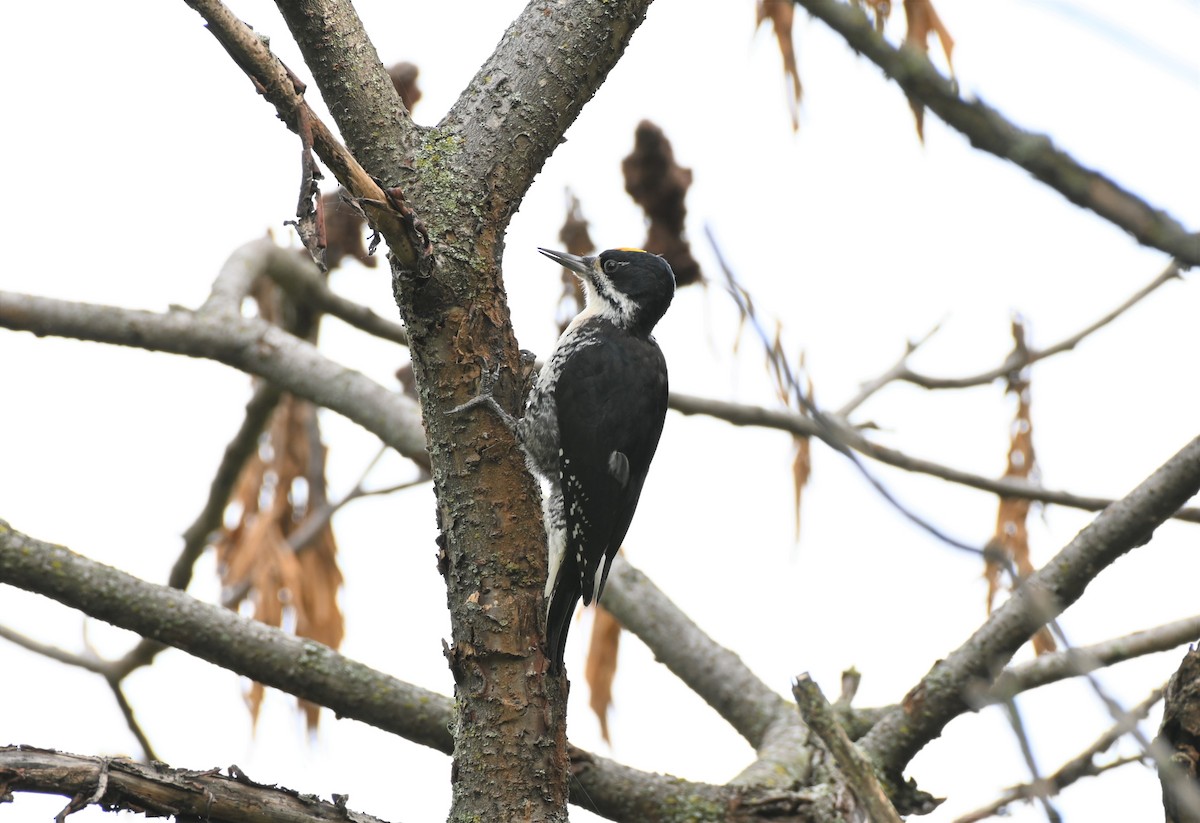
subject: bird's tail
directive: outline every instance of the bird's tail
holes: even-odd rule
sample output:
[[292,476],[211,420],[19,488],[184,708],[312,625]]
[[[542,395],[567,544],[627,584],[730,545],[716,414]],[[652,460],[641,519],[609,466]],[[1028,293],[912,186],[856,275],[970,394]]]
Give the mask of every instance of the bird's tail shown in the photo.
[[548,611],[545,642],[547,654],[550,658],[550,672],[555,673],[562,672],[567,636],[579,597],[578,593],[572,596],[558,587],[551,595]]

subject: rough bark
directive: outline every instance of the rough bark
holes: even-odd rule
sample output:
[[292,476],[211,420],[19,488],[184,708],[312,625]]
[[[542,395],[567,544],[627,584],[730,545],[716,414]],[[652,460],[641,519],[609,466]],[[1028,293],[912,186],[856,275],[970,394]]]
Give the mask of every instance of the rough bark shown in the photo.
[[1200,652],[1193,649],[1188,651],[1176,672],[1171,677],[1164,694],[1164,712],[1156,745],[1158,749],[1159,769],[1166,823],[1200,823]]
[[130,811],[150,817],[171,816],[178,820],[202,820],[208,823],[334,823],[383,823],[378,818],[346,809],[346,798],[335,795],[332,803],[315,796],[252,781],[235,766],[229,767],[229,776],[221,775],[217,769],[198,770],[170,769],[161,764],[143,765],[124,758],[87,757],[25,746],[18,747],[0,746],[0,799],[9,791],[28,791],[66,796],[71,798],[62,816],[94,803],[107,811]]
[[[520,364],[500,275],[504,229],[538,170],[622,53],[648,2],[529,4],[514,22],[447,118],[434,129],[416,131],[402,115],[394,125],[396,94],[380,90],[386,76],[348,2],[313,0],[279,5],[351,150],[372,176],[399,187],[429,233],[435,254],[416,260],[392,258],[394,290],[408,334],[438,501],[442,570],[446,579],[454,645],[447,652],[457,686],[452,820],[500,819],[565,820],[567,756],[565,730],[565,680],[548,678],[540,646],[545,558],[537,490],[513,437],[486,409],[456,416],[449,410],[468,399],[481,375],[500,372],[494,396],[511,412],[520,404],[521,386],[511,378]],[[524,787],[518,799],[511,786]]]

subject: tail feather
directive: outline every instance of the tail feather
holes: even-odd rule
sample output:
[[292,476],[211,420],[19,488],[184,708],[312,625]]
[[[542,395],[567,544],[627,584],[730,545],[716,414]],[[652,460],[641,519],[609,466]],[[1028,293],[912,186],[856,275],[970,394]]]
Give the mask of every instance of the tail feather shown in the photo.
[[551,596],[548,612],[545,643],[547,652],[550,658],[550,671],[555,674],[562,671],[568,632],[580,596],[578,592],[569,593],[558,587]]

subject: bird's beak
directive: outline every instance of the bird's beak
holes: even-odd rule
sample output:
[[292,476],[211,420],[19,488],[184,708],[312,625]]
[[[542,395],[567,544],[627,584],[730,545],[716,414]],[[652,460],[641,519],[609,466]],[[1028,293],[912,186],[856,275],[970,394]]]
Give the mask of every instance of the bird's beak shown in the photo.
[[592,272],[592,268],[596,258],[592,256],[582,257],[563,252],[538,247],[538,251],[544,255],[557,262],[564,267],[581,276],[590,277]]

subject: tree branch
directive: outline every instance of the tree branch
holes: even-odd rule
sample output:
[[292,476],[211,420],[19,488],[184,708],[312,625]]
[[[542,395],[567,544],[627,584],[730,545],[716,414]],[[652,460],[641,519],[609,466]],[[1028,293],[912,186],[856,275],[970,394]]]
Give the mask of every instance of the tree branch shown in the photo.
[[[412,268],[425,253],[426,241],[414,215],[397,203],[363,167],[353,154],[342,145],[304,99],[304,86],[267,46],[263,39],[218,0],[184,0],[204,18],[210,31],[234,61],[254,83],[257,90],[270,102],[289,129],[300,135],[302,123],[306,132],[311,132],[312,148],[365,213],[369,222],[386,240],[391,251]],[[394,113],[400,113],[407,121],[407,113],[389,80]],[[377,156],[368,149],[363,158]],[[328,108],[337,111],[332,100]]]
[[550,6],[532,1],[511,25],[437,129],[441,135],[453,135],[461,151],[456,153],[457,175],[464,185],[463,194],[477,190],[485,211],[503,226],[515,212],[537,173],[623,54],[633,34],[644,19],[651,0],[622,0],[612,3],[596,3],[589,0],[568,0]]
[[858,8],[838,0],[794,0],[799,5],[840,34],[851,47],[875,63],[909,95],[936,113],[946,124],[964,134],[975,147],[1012,162],[1077,205],[1090,210],[1129,233],[1142,244],[1162,250],[1187,266],[1200,264],[1200,235],[1189,232],[1165,211],[1159,210],[1098,172],[1081,165],[1067,153],[1055,147],[1049,137],[1022,130],[981,101],[968,102],[960,98],[955,84],[938,73],[922,51],[910,47],[894,48],[877,33],[865,14]]
[[1122,661],[1149,654],[1167,651],[1200,638],[1200,615],[1087,646],[1070,648],[1063,651],[1042,655],[1031,661],[1006,668],[998,677],[984,699],[985,703],[1001,702],[1023,692],[1065,679],[1083,675]]
[[421,465],[429,465],[419,410],[410,399],[390,391],[356,371],[329,360],[313,346],[262,320],[234,315],[216,315],[178,310],[164,314],[66,301],[0,291],[0,327],[31,332],[39,336],[51,335],[129,346],[215,360],[272,381],[276,386],[340,413],[380,437],[385,443]]
[[[161,764],[142,765],[124,758],[87,757],[24,746],[0,746],[0,798],[10,790],[74,796],[69,811],[94,803],[109,811],[125,810],[149,816],[206,821],[218,823],[383,823],[378,818],[346,809],[344,800],[330,803],[311,795],[252,781],[233,765],[227,778],[214,769],[200,771],[167,768]],[[102,791],[98,791],[98,775],[103,777]]]
[[[935,463],[873,442],[843,420],[827,415],[826,421],[841,443],[868,457],[904,470],[934,476],[952,482],[1007,497],[1032,500],[1090,511],[1099,511],[1114,503],[1112,499],[1078,495],[1063,491],[1041,488],[1015,478],[988,478]],[[753,426],[782,430],[798,436],[825,439],[830,433],[807,416],[790,411],[773,409],[675,393],[671,393],[668,407],[684,415],[706,415],[740,426]],[[1188,507],[1177,510],[1171,517],[1189,522],[1200,522],[1200,508]]]
[[333,709],[337,714],[354,718],[447,753],[452,743],[446,726],[450,716],[450,701],[445,697],[398,680],[345,657],[314,641],[295,637],[222,608],[206,604],[178,590],[152,584],[59,547],[26,536],[0,521],[0,581],[46,596],[89,615],[137,633],[253,679]]
[[199,515],[183,533],[184,546],[169,575],[167,585],[179,589],[186,589],[190,583],[194,566],[208,544],[210,535],[222,526],[224,513],[237,480],[247,460],[257,452],[259,439],[279,401],[282,392],[274,383],[263,382],[256,386],[246,407],[242,425],[227,445],[210,487],[209,494]]
[[764,684],[735,653],[713,641],[649,579],[619,554],[614,560],[603,598],[603,605],[630,631],[648,646],[656,658],[708,704],[756,749],[759,759],[733,781],[738,784],[784,788],[805,779],[811,766],[808,732],[791,704]]
[[408,163],[419,133],[351,3],[346,0],[280,0],[276,4],[300,50],[333,118],[353,155],[377,178],[392,186],[398,185],[400,169]]
[[[23,535],[0,519],[0,582],[45,595],[91,616],[146,636],[249,678],[332,709],[340,717],[349,717],[448,754],[452,748],[453,703],[449,698],[402,681],[350,659],[313,640],[300,639],[217,606],[205,604],[176,589],[151,584],[57,546]],[[577,780],[572,801],[618,819],[636,819],[647,823],[676,821],[679,802],[696,811],[695,821],[749,821],[781,809],[808,809],[813,796],[772,788],[708,785],[636,770],[578,750],[572,750],[573,771]],[[616,816],[632,805],[640,811],[632,816]],[[791,820],[811,819],[799,814]]]
[[1162,697],[1162,689],[1155,689],[1148,698],[1125,714],[1111,727],[1081,753],[1066,763],[1053,774],[1035,783],[1028,783],[1008,789],[1000,798],[986,806],[958,818],[954,823],[975,823],[1003,812],[1006,807],[1016,802],[1059,793],[1068,786],[1085,777],[1098,775],[1104,771],[1133,762],[1140,762],[1141,758],[1122,758],[1106,765],[1096,765],[1095,758],[1110,748],[1119,738],[1132,731]]
[[928,389],[958,389],[990,384],[1037,362],[1063,352],[1072,350],[1087,337],[1111,323],[1167,282],[1181,277],[1182,267],[1174,259],[1154,279],[1117,307],[1091,324],[1061,341],[1042,349],[1015,348],[999,366],[976,374],[958,377],[938,377],[913,371],[907,364],[908,358],[924,340],[909,344],[900,360],[885,373],[863,384],[858,394],[839,409],[837,415],[844,418],[886,384],[896,381],[907,382]]
[[1018,590],[963,645],[933,667],[930,673],[908,694],[901,705],[887,714],[863,739],[862,745],[888,773],[896,779],[912,757],[955,717],[978,706],[976,695],[990,687],[995,673],[1035,631],[1078,599],[1093,578],[1124,553],[1149,541],[1155,529],[1200,488],[1200,436],[1187,445],[1125,497],[1107,508],[1039,571],[1027,578]]
[[804,721],[821,740],[832,756],[843,778],[858,802],[858,812],[874,823],[900,823],[899,815],[883,791],[874,773],[872,763],[859,752],[835,718],[832,709],[819,688],[806,672],[797,677],[793,685],[793,694]]
[[352,301],[334,292],[320,275],[314,263],[295,256],[305,265],[269,265],[265,272],[297,301],[311,306],[369,334],[404,346],[408,345],[408,335],[400,324],[379,315],[367,307]]

